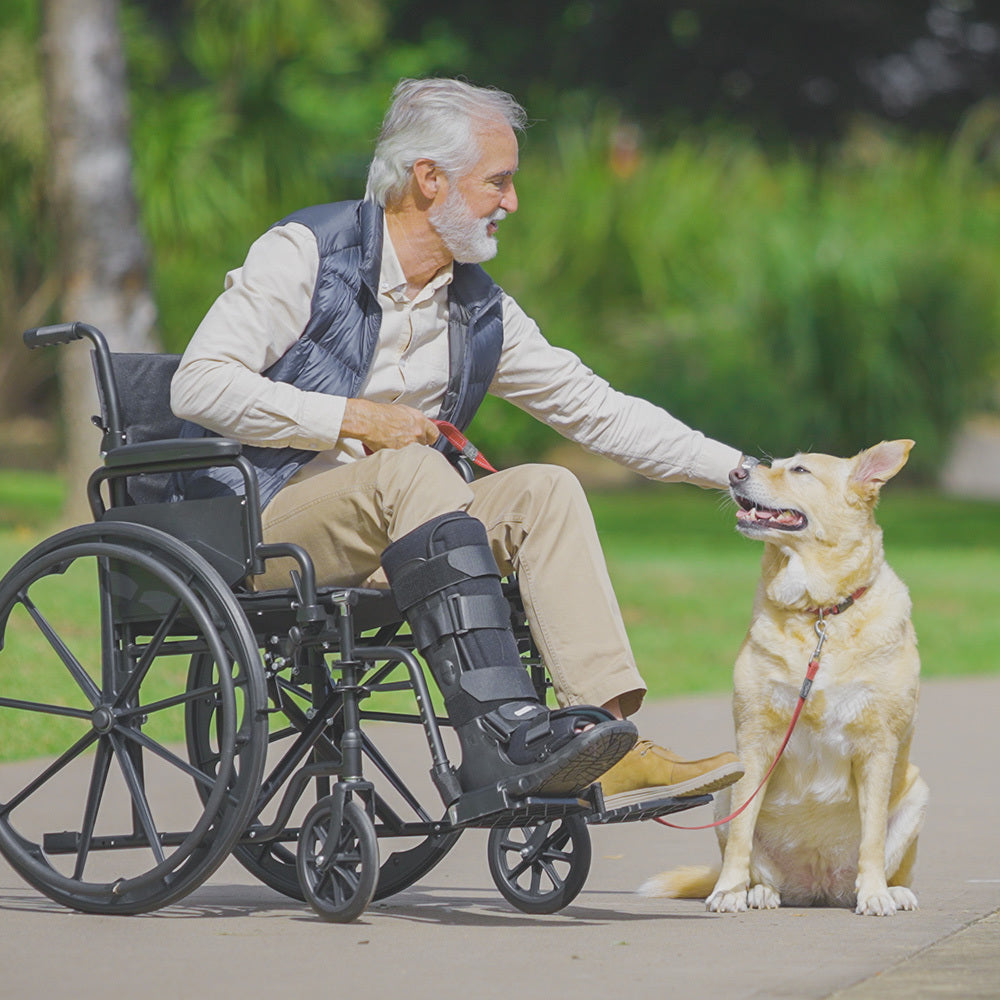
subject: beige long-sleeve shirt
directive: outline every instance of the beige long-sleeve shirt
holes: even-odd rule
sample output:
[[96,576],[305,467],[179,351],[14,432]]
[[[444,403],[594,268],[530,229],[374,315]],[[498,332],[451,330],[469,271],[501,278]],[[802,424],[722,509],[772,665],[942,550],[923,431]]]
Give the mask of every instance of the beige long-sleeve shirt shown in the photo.
[[[177,415],[244,443],[268,447],[290,446],[319,452],[298,475],[311,475],[363,456],[360,441],[339,438],[346,398],[296,388],[260,375],[293,345],[307,326],[319,263],[316,239],[308,227],[293,222],[270,230],[253,243],[242,267],[227,274],[224,288],[191,339],[172,384],[172,406]],[[506,399],[594,453],[610,457],[643,476],[662,481],[687,481],[705,487],[726,485],[728,473],[740,460],[740,452],[692,429],[648,401],[619,392],[583,364],[573,353],[547,343],[537,326],[509,295],[503,294],[504,343],[490,393]],[[405,297],[406,280],[386,229],[378,298],[384,314],[372,368],[358,395],[375,402],[406,404],[436,417],[448,380],[447,293],[453,272],[447,266],[412,300]]]

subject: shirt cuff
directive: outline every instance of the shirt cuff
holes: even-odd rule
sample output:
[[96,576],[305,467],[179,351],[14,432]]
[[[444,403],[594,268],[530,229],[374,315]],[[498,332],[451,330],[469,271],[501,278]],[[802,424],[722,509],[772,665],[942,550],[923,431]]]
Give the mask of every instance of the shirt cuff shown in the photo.
[[300,437],[294,446],[310,450],[321,451],[337,447],[347,401],[346,397],[314,392],[304,392],[299,422],[300,426]]
[[738,466],[742,455],[740,451],[710,438],[705,438],[699,455],[690,475],[690,482],[705,488],[728,488],[730,471]]

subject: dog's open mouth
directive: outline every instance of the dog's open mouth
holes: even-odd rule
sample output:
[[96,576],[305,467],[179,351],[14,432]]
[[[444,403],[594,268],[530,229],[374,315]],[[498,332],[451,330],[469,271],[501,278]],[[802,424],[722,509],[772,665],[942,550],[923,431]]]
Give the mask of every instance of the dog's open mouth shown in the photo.
[[734,494],[734,498],[738,505],[737,516],[737,527],[741,530],[752,530],[775,529],[789,531],[800,531],[807,525],[807,518],[802,512],[792,509],[774,509],[761,506],[746,497]]

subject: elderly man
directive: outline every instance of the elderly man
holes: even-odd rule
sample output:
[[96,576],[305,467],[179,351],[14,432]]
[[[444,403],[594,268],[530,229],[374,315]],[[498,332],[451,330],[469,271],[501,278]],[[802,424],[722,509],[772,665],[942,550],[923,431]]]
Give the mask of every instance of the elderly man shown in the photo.
[[[688,762],[638,736],[628,717],[639,708],[646,689],[636,667],[584,493],[570,472],[554,466],[523,465],[465,483],[442,453],[437,418],[465,428],[487,392],[509,400],[573,440],[653,479],[722,487],[741,453],[694,431],[644,400],[618,393],[573,355],[548,344],[534,322],[477,265],[496,255],[498,225],[518,207],[514,184],[524,112],[511,96],[454,80],[403,80],[396,88],[377,143],[364,200],[315,206],[290,215],[256,240],[193,336],[172,384],[173,410],[200,428],[240,440],[259,474],[265,540],[295,541],[312,554],[321,584],[388,583],[442,692],[462,749],[461,786],[466,792],[500,783],[517,793],[574,793],[599,777],[612,805],[667,794],[692,795],[724,787],[743,773],[732,753]],[[550,711],[538,702],[521,666],[500,588],[500,576],[516,573],[532,633],[550,673],[560,709]],[[208,495],[240,488],[226,469],[188,478],[185,495]],[[278,562],[255,585],[282,586],[288,570]]]

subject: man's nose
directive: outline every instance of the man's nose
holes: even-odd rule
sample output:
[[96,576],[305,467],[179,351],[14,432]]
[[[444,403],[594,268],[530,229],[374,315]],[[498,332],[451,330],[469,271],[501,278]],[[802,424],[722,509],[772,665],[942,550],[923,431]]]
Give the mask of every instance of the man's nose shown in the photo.
[[513,213],[517,211],[518,205],[518,198],[512,181],[504,194],[499,206],[509,213]]

